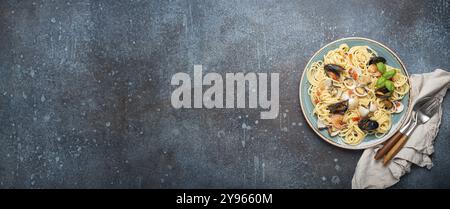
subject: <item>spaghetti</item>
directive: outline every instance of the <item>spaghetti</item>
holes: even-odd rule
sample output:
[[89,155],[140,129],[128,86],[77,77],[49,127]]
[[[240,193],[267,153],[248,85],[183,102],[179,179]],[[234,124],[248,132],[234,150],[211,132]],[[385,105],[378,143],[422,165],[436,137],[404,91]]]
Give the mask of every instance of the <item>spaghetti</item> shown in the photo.
[[400,113],[404,109],[403,105],[400,101],[409,91],[408,79],[400,70],[386,64],[386,60],[378,55],[374,50],[367,46],[354,46],[350,48],[347,44],[341,44],[339,47],[326,53],[323,60],[313,62],[306,73],[307,79],[310,84],[308,91],[311,100],[314,105],[314,111],[311,113],[318,117],[318,129],[326,129],[331,137],[340,136],[343,142],[350,145],[359,145],[368,134],[373,134],[377,137],[381,137],[388,133],[392,124],[392,114]]

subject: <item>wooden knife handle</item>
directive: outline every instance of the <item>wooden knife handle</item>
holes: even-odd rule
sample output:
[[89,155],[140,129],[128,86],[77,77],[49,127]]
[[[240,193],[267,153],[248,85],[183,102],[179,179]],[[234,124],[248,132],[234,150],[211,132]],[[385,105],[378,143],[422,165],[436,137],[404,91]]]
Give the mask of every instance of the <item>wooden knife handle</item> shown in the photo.
[[383,147],[378,150],[375,156],[375,159],[378,160],[382,158],[389,150],[391,150],[394,145],[399,141],[403,134],[399,131],[397,131],[393,136],[384,143]]
[[390,160],[402,149],[405,144],[407,140],[408,136],[404,134],[402,134],[402,135],[398,141],[390,151],[384,156],[383,163],[385,165],[387,165]]

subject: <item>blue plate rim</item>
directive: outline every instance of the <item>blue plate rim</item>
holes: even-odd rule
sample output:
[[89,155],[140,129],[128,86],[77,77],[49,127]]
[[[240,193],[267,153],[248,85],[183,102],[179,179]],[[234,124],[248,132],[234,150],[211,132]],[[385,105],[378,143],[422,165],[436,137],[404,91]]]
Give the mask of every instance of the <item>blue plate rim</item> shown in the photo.
[[302,99],[302,92],[301,90],[307,68],[315,57],[326,48],[334,43],[343,41],[348,40],[359,40],[371,42],[378,45],[386,50],[399,62],[401,67],[405,73],[408,79],[408,84],[411,86],[409,74],[407,70],[405,65],[396,53],[391,49],[385,45],[379,42],[372,39],[361,37],[348,37],[344,38],[341,38],[333,41],[323,46],[317,51],[313,54],[305,66],[300,78],[298,93],[299,91],[299,97],[301,109],[303,115],[306,121],[312,130],[321,138],[325,141],[335,146],[346,149],[355,150],[359,150],[368,148],[373,147],[380,144],[384,142],[396,133],[401,127],[405,122],[409,116],[412,110],[411,105],[411,99],[410,92],[408,92],[409,97],[408,102],[407,112],[402,117],[398,123],[399,125],[392,131],[379,140],[375,141],[364,146],[360,145],[352,146],[353,145],[341,144],[337,143],[327,138],[317,131],[307,116],[304,110],[304,105]]

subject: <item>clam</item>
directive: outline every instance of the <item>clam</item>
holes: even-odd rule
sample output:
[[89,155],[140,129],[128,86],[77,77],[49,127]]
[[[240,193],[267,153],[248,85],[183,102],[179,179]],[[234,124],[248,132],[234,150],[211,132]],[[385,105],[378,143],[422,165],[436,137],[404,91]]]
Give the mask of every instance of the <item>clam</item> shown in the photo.
[[350,97],[348,101],[348,108],[350,109],[354,109],[358,106],[359,102],[358,98],[354,97]]
[[368,131],[372,131],[378,128],[379,126],[378,122],[370,119],[368,118],[365,118],[361,119],[358,123],[358,127],[362,130]]
[[369,106],[369,110],[370,112],[374,112],[378,109],[376,105],[377,104],[375,104],[372,102],[370,102]]
[[323,130],[327,128],[327,126],[319,119],[318,118],[317,125],[317,126],[319,130]]
[[333,137],[338,135],[339,134],[339,130],[333,130],[333,128],[329,127],[327,130],[330,136]]
[[329,92],[331,96],[340,98],[342,95],[342,90],[340,88],[336,88],[332,87],[333,88],[329,88],[328,91]]
[[367,89],[363,86],[359,86],[355,88],[353,92],[356,93],[354,94],[360,97],[366,96],[367,94]]
[[370,112],[369,109],[366,108],[362,106],[361,105],[358,109],[359,113],[361,117],[366,117],[369,113]]
[[327,79],[323,81],[325,83],[323,83],[325,87],[330,88],[331,88],[333,84],[331,79]]
[[349,89],[352,89],[356,88],[356,81],[354,79],[350,78],[345,78],[343,82],[344,86]]
[[346,91],[342,92],[342,93],[340,97],[341,100],[349,100],[350,96],[347,91]]
[[399,113],[403,111],[404,109],[404,105],[399,101],[395,101],[391,102],[395,105],[393,105],[395,109],[395,111],[393,112],[398,113]]
[[331,79],[327,79],[322,82],[324,83],[321,83],[321,86],[328,90],[328,92],[329,92],[331,96],[335,96],[339,93],[338,88],[337,88],[333,85],[333,81]]
[[329,88],[328,91],[329,92],[331,96],[335,96],[338,95],[339,91],[338,89],[334,88]]
[[395,111],[395,106],[393,102],[389,100],[385,100],[381,101],[383,102],[385,109],[389,110],[393,110],[394,113]]
[[375,90],[375,93],[376,97],[380,98],[381,99],[386,99],[390,97],[392,93],[393,92],[390,92],[385,86],[380,88],[379,88]]
[[332,64],[328,64],[324,66],[324,69],[328,77],[329,77],[335,80],[339,80],[341,71],[342,72],[346,70],[342,67],[338,65]]
[[348,106],[348,101],[342,101],[334,104],[332,104],[328,106],[328,111],[329,109],[330,113],[335,114],[343,114],[347,111],[349,104]]

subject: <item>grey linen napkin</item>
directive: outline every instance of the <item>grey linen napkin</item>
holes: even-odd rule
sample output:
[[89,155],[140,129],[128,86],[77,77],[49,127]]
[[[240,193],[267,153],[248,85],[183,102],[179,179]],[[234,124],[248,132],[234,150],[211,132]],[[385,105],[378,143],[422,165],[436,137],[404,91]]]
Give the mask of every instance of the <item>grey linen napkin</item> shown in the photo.
[[[438,112],[426,123],[418,126],[401,150],[387,166],[382,166],[382,160],[376,161],[374,158],[376,152],[382,145],[366,149],[363,153],[356,167],[352,182],[352,189],[378,189],[390,187],[399,181],[402,176],[410,171],[411,164],[415,164],[421,167],[425,167],[429,169],[433,166],[430,156],[434,151],[433,144],[435,138],[438,132],[442,114],[442,106],[440,106]],[[410,95],[412,99],[411,102],[413,106],[419,99],[428,96],[434,96],[438,98],[441,104],[447,90],[450,86],[450,73],[441,69],[437,69],[431,73],[417,74],[410,75],[411,87]]]

